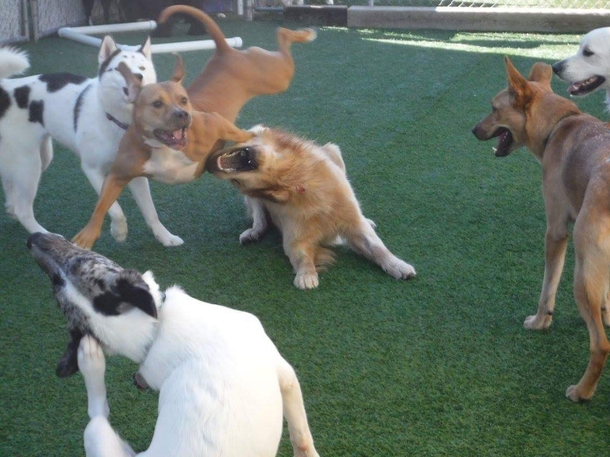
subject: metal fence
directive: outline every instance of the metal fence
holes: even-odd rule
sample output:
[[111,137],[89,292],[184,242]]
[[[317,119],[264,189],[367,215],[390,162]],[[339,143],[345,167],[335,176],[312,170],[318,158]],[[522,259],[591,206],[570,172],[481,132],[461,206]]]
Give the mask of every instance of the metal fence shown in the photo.
[[26,6],[26,0],[0,0],[0,43],[22,41],[28,40],[29,36],[29,31],[28,18]]

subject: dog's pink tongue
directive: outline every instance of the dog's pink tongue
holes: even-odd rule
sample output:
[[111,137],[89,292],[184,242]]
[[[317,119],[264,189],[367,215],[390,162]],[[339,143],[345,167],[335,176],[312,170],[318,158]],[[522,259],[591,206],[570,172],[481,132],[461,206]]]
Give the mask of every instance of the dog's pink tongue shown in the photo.
[[178,140],[182,140],[183,139],[185,130],[184,129],[180,129],[173,132],[172,133],[173,137]]

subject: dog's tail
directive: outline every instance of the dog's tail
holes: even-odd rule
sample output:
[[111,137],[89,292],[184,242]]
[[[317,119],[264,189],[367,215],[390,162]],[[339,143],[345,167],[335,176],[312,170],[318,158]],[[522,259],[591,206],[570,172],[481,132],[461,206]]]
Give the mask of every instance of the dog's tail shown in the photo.
[[208,15],[199,9],[185,5],[175,5],[166,8],[161,12],[157,21],[159,23],[164,23],[171,16],[178,13],[187,14],[199,20],[205,27],[207,31],[214,41],[216,45],[217,52],[221,52],[232,49],[227,43],[225,36],[214,20]]
[[0,47],[0,79],[7,78],[21,73],[30,67],[29,61],[26,52],[10,47]]

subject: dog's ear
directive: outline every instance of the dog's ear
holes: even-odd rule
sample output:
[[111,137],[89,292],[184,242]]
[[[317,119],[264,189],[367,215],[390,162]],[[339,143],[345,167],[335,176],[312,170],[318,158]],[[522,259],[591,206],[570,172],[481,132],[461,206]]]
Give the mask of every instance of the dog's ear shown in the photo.
[[550,89],[553,72],[551,66],[545,63],[541,62],[537,62],[532,68],[529,75],[528,80],[539,83],[546,87]]
[[100,48],[98,56],[98,64],[100,65],[108,59],[112,54],[118,50],[116,43],[110,35],[106,35],[103,39]]
[[151,41],[150,36],[148,36],[144,43],[140,46],[137,51],[141,53],[150,61],[152,61]]
[[528,82],[514,66],[508,57],[505,57],[505,63],[507,75],[508,87],[510,93],[514,96],[517,101],[522,101],[527,98],[530,92]]
[[[134,270],[123,270],[116,282],[115,288],[122,300],[138,308],[152,317],[157,318],[157,309],[154,299],[151,294],[148,286],[142,279],[140,273]],[[133,279],[134,276],[140,280],[134,281]]]
[[116,277],[107,291],[102,294],[95,297],[93,301],[93,306],[96,311],[104,315],[111,316],[116,316],[123,313],[132,307],[136,307],[152,317],[157,319],[157,310],[155,302],[148,285],[144,280],[141,274],[134,270],[122,270]]
[[182,57],[179,54],[175,53],[174,54],[176,57],[176,62],[173,75],[172,74],[171,80],[180,84],[181,84],[185,76],[185,71]]
[[126,86],[123,89],[128,98],[129,102],[133,103],[137,98],[142,88],[142,81],[134,76],[134,75],[130,69],[125,63],[126,62],[121,61],[117,67],[117,69],[124,78],[126,82]]

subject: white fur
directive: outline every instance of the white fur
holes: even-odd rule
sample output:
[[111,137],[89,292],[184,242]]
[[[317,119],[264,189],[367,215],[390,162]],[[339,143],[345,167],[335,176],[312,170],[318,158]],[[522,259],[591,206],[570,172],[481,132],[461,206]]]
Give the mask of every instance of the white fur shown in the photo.
[[[70,84],[55,92],[48,92],[46,83],[39,80],[39,75],[21,78],[0,80],[0,85],[11,97],[11,105],[0,121],[0,174],[6,198],[7,213],[17,218],[29,233],[48,231],[34,218],[33,205],[41,175],[52,159],[53,153],[51,137],[75,152],[80,158],[82,170],[99,195],[104,179],[116,156],[124,130],[107,118],[106,112],[124,124],[130,124],[133,105],[123,91],[127,83],[116,69],[120,61],[125,61],[133,72],[142,75],[144,84],[156,82],[156,76],[150,54],[150,43],[148,40],[141,51],[124,50],[114,57],[103,74],[78,84]],[[160,222],[153,203],[147,178],[141,177],[132,180],[129,186],[146,221],[159,241],[166,246],[181,245],[183,241],[169,232]],[[29,65],[25,53],[9,48],[1,48],[0,53],[0,77],[5,78],[24,70]],[[28,108],[19,108],[13,95],[14,89],[23,86],[30,87],[29,100],[42,101],[44,105],[44,126],[37,122],[29,122]],[[127,235],[127,225],[125,215],[116,202],[108,211],[112,220],[111,233],[119,241],[124,241]],[[98,58],[100,64],[116,50],[115,42],[108,36],[103,41]],[[77,131],[74,125],[74,106],[86,86],[90,86],[81,98],[82,102]]]
[[[607,79],[597,90],[602,89],[606,90],[606,101],[607,109],[610,109],[610,27],[604,27],[593,30],[585,35],[581,40],[578,51],[573,55],[555,64],[554,68],[559,64],[562,68],[560,72],[555,71],[561,79],[571,83],[582,81],[590,78],[594,76],[602,76]],[[593,53],[590,55],[585,55],[589,53]]]
[[[164,303],[158,308],[158,324],[150,326],[151,317],[136,308],[119,316],[101,316],[92,322],[92,330],[102,345],[141,363],[139,371],[150,387],[160,391],[157,423],[150,447],[140,456],[188,456],[259,457],[276,455],[282,432],[282,414],[286,416],[295,457],[318,457],[308,425],[299,384],[293,369],[281,356],[256,317],[250,314],[199,301],[189,296],[179,286],[167,289]],[[131,449],[112,428],[108,420],[108,409],[104,380],[104,357],[95,340],[88,336],[81,340],[78,362],[88,391],[90,422],[84,433],[86,453],[89,457],[117,457],[134,455]],[[134,346],[149,350],[143,362]],[[158,293],[151,274],[144,279]],[[77,306],[89,310],[91,306],[78,301]]]

